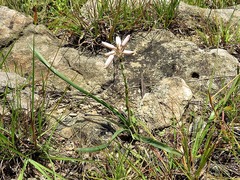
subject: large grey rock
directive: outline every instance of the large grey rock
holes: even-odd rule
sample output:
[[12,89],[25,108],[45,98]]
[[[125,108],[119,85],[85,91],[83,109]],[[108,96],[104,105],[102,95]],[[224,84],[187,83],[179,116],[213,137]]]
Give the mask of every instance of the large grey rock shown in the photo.
[[76,83],[82,87],[88,89],[89,91],[96,92],[100,91],[102,87],[102,85],[106,83],[112,79],[112,77],[108,71],[104,68],[104,63],[105,57],[101,56],[88,56],[83,54],[79,55],[79,51],[75,49],[71,48],[61,48],[61,50],[62,56],[64,60],[68,65],[71,72],[74,72],[78,74],[78,79]]
[[[183,41],[179,40],[171,33],[165,30],[158,30],[148,33],[139,33],[132,38],[129,49],[136,50],[136,55],[132,56],[126,57],[125,66],[130,89],[130,96],[131,108],[136,109],[141,105],[137,112],[137,116],[147,122],[148,128],[161,128],[171,124],[173,118],[179,120],[184,110],[186,104],[182,104],[181,101],[189,101],[191,97],[190,92],[187,94],[182,93],[182,97],[174,108],[167,95],[161,97],[161,90],[156,95],[156,87],[164,88],[164,86],[160,86],[159,83],[162,79],[167,78],[178,77],[184,80],[194,95],[193,101],[203,102],[209,89],[213,89],[212,93],[218,91],[223,85],[236,76],[239,64],[238,60],[227,52],[220,49],[216,50],[208,51],[200,49],[196,44],[189,41]],[[109,85],[106,89],[107,93],[106,99],[124,111],[124,85],[122,82],[121,75],[119,74],[118,81]],[[174,96],[181,95],[182,83],[172,83],[171,86],[175,92],[175,94],[169,90]],[[167,104],[166,106],[158,104],[162,102]],[[107,71],[113,71],[110,67]],[[186,91],[190,90],[182,89]]]
[[[23,36],[19,37],[15,42],[13,47],[6,61],[5,65],[12,71],[17,71],[24,75],[31,76],[32,70],[32,59],[33,53],[29,46],[35,45],[35,49],[40,52],[45,59],[51,64],[60,72],[80,86],[88,90],[94,92],[99,92],[101,85],[105,83],[109,80],[107,71],[103,68],[104,64],[104,57],[89,57],[83,54],[80,55],[78,51],[72,48],[62,48],[61,43],[57,38],[53,36],[49,30],[45,27],[41,25],[36,26],[30,25],[23,30]],[[67,85],[63,81],[48,71],[46,67],[37,59],[35,59],[36,64],[35,68],[36,76],[36,81],[41,81],[43,77],[49,80],[50,84],[54,87],[59,89],[63,89]],[[9,48],[5,49],[5,53],[8,53]],[[34,40],[32,39],[34,34]]]

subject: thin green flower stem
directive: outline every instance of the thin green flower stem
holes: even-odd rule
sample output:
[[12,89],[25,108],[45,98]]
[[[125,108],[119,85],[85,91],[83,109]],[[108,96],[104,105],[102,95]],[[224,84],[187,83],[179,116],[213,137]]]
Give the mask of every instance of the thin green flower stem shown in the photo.
[[[35,56],[33,52],[32,63],[32,85],[31,100],[31,126],[32,134],[32,138],[34,145],[35,148],[37,148],[37,139],[36,135],[35,122],[34,104],[35,87]],[[33,51],[35,51],[35,35],[33,35]]]
[[126,76],[124,72],[124,64],[122,63],[122,59],[120,59],[121,72],[123,77],[125,89],[125,104],[127,112],[127,117],[129,126],[130,126],[132,125],[131,120],[131,114],[129,102],[129,90]]

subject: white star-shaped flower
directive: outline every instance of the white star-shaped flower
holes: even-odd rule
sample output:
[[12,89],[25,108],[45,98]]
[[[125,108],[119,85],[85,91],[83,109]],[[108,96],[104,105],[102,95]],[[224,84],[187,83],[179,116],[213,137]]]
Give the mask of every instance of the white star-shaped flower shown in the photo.
[[105,68],[107,68],[113,60],[115,56],[120,57],[121,57],[125,55],[129,55],[134,54],[134,51],[129,50],[125,50],[125,47],[130,38],[130,35],[128,35],[122,42],[121,39],[118,35],[116,38],[116,46],[115,46],[111,44],[106,42],[102,42],[102,45],[110,49],[111,49],[111,51],[107,53],[105,53],[105,56],[109,56],[108,57],[105,63]]

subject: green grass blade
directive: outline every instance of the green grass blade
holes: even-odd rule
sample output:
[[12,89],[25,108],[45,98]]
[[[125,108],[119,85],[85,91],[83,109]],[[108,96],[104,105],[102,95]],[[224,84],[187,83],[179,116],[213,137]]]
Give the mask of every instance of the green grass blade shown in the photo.
[[29,159],[29,161],[42,175],[46,178],[50,180],[52,179],[47,173],[46,171],[50,172],[51,174],[51,170],[49,169],[47,170],[47,168],[37,162],[33,160]]
[[171,154],[176,154],[174,155],[182,156],[182,153],[181,153],[175,149],[164,144],[151,138],[146,137],[139,135],[134,135],[134,136],[136,139],[148,144],[153,146],[157,148],[167,152]]
[[0,144],[4,144],[8,145],[12,143],[10,142],[9,142],[8,138],[1,133],[0,134]]
[[2,69],[3,64],[4,64],[7,59],[7,58],[12,50],[14,45],[15,44],[13,44],[5,56],[4,57],[1,51],[0,57],[1,55],[3,58],[1,62],[0,63],[0,69]]
[[[9,152],[12,152],[16,154],[21,157],[25,157],[26,156],[17,150],[16,149],[12,143],[13,142],[9,141],[9,139],[1,133],[0,134],[0,146],[2,150],[5,149],[7,150],[2,152],[8,152],[8,157],[9,156],[11,156],[11,154]],[[0,128],[1,131],[3,129],[1,128]]]
[[233,93],[235,92],[238,87],[239,89],[240,78],[240,74],[238,74],[234,79],[233,83],[232,81],[232,85],[231,87],[227,92],[227,93],[224,98],[223,97],[215,107],[214,109],[216,110],[212,111],[211,116],[210,114],[209,120],[213,120],[214,119],[216,115],[215,116],[215,111],[216,111],[220,108],[219,112],[223,111],[222,110],[225,106],[228,101]]
[[203,153],[201,157],[201,159],[197,170],[195,174],[196,179],[198,179],[202,170],[206,164],[209,159],[209,158],[214,150],[216,146],[216,142],[213,142],[212,139],[214,133],[216,129],[214,128],[212,128],[210,132],[209,131],[208,135],[205,145]]
[[[185,169],[186,167],[189,173],[191,166],[191,156],[189,150],[190,152],[188,144],[188,140],[186,134],[183,136],[182,145],[184,153],[185,160],[186,162],[186,166]],[[185,163],[184,164],[185,166]]]
[[232,84],[231,88],[230,89],[227,93],[227,94],[224,99],[223,106],[225,106],[225,105],[233,93],[234,91],[235,93],[236,88],[240,87],[239,86],[240,78],[240,74],[238,74],[238,75]]
[[117,131],[116,131],[113,135],[110,141],[109,142],[98,146],[86,148],[78,148],[77,151],[80,152],[95,152],[100,151],[108,147],[115,138],[120,134],[125,131],[127,130],[125,129],[121,129]]
[[53,174],[52,172],[54,179],[58,179],[56,178],[57,176],[57,174],[55,170],[53,161],[52,160],[47,152],[44,153],[46,154],[48,161],[49,159],[50,165],[51,163],[52,170]]
[[197,132],[195,138],[193,139],[195,139],[193,144],[191,154],[192,152],[193,158],[197,158],[198,153],[199,149],[201,146],[205,138],[209,131],[209,128],[210,124],[207,124],[204,128],[202,122],[197,122],[202,124],[199,125],[201,126],[197,128]]
[[23,178],[24,174],[24,173],[26,169],[27,165],[29,161],[30,160],[26,159],[24,161],[24,165],[19,175],[17,180],[23,180],[24,176]]
[[[48,168],[37,162],[31,159],[29,159],[29,163],[31,163],[44,177],[50,180],[54,179],[47,174],[49,173],[53,175],[56,173],[54,172]],[[57,174],[56,175],[58,178],[59,179],[65,180],[64,179],[61,175]]]
[[98,146],[86,148],[78,148],[77,151],[80,152],[84,153],[87,152],[95,152],[100,151],[108,147],[109,145],[109,143],[105,143],[107,144],[103,144]]
[[86,162],[93,163],[97,161],[94,160],[87,160],[78,158],[74,158],[62,156],[50,156],[49,154],[49,157],[51,160],[64,161],[79,162]]
[[141,176],[142,180],[146,180],[146,176],[145,178],[143,171],[142,173],[141,169],[139,169],[135,164],[137,164],[140,162],[136,161],[134,165],[134,163],[128,159],[126,161],[130,166],[130,167],[136,171],[139,176]]

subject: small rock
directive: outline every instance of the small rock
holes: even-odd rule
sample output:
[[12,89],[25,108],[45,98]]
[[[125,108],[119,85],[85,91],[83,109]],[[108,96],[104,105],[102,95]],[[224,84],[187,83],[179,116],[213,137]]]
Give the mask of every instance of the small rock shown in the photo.
[[68,139],[72,137],[73,136],[73,132],[72,128],[68,127],[63,128],[60,132],[60,134],[63,138],[67,138]]
[[76,117],[77,115],[77,113],[70,113],[69,116],[72,117]]
[[176,77],[172,77],[170,78],[164,78],[159,84],[153,93],[146,93],[140,103],[140,107],[139,107],[138,111],[140,115],[146,122],[149,129],[156,129],[166,127],[171,125],[175,121],[179,121],[183,113],[188,102],[192,97],[192,92],[183,79]]
[[25,82],[26,84],[26,79],[15,73],[1,72],[0,73],[0,93],[4,93],[4,92],[6,88],[15,89],[18,87],[20,87],[24,85]]

